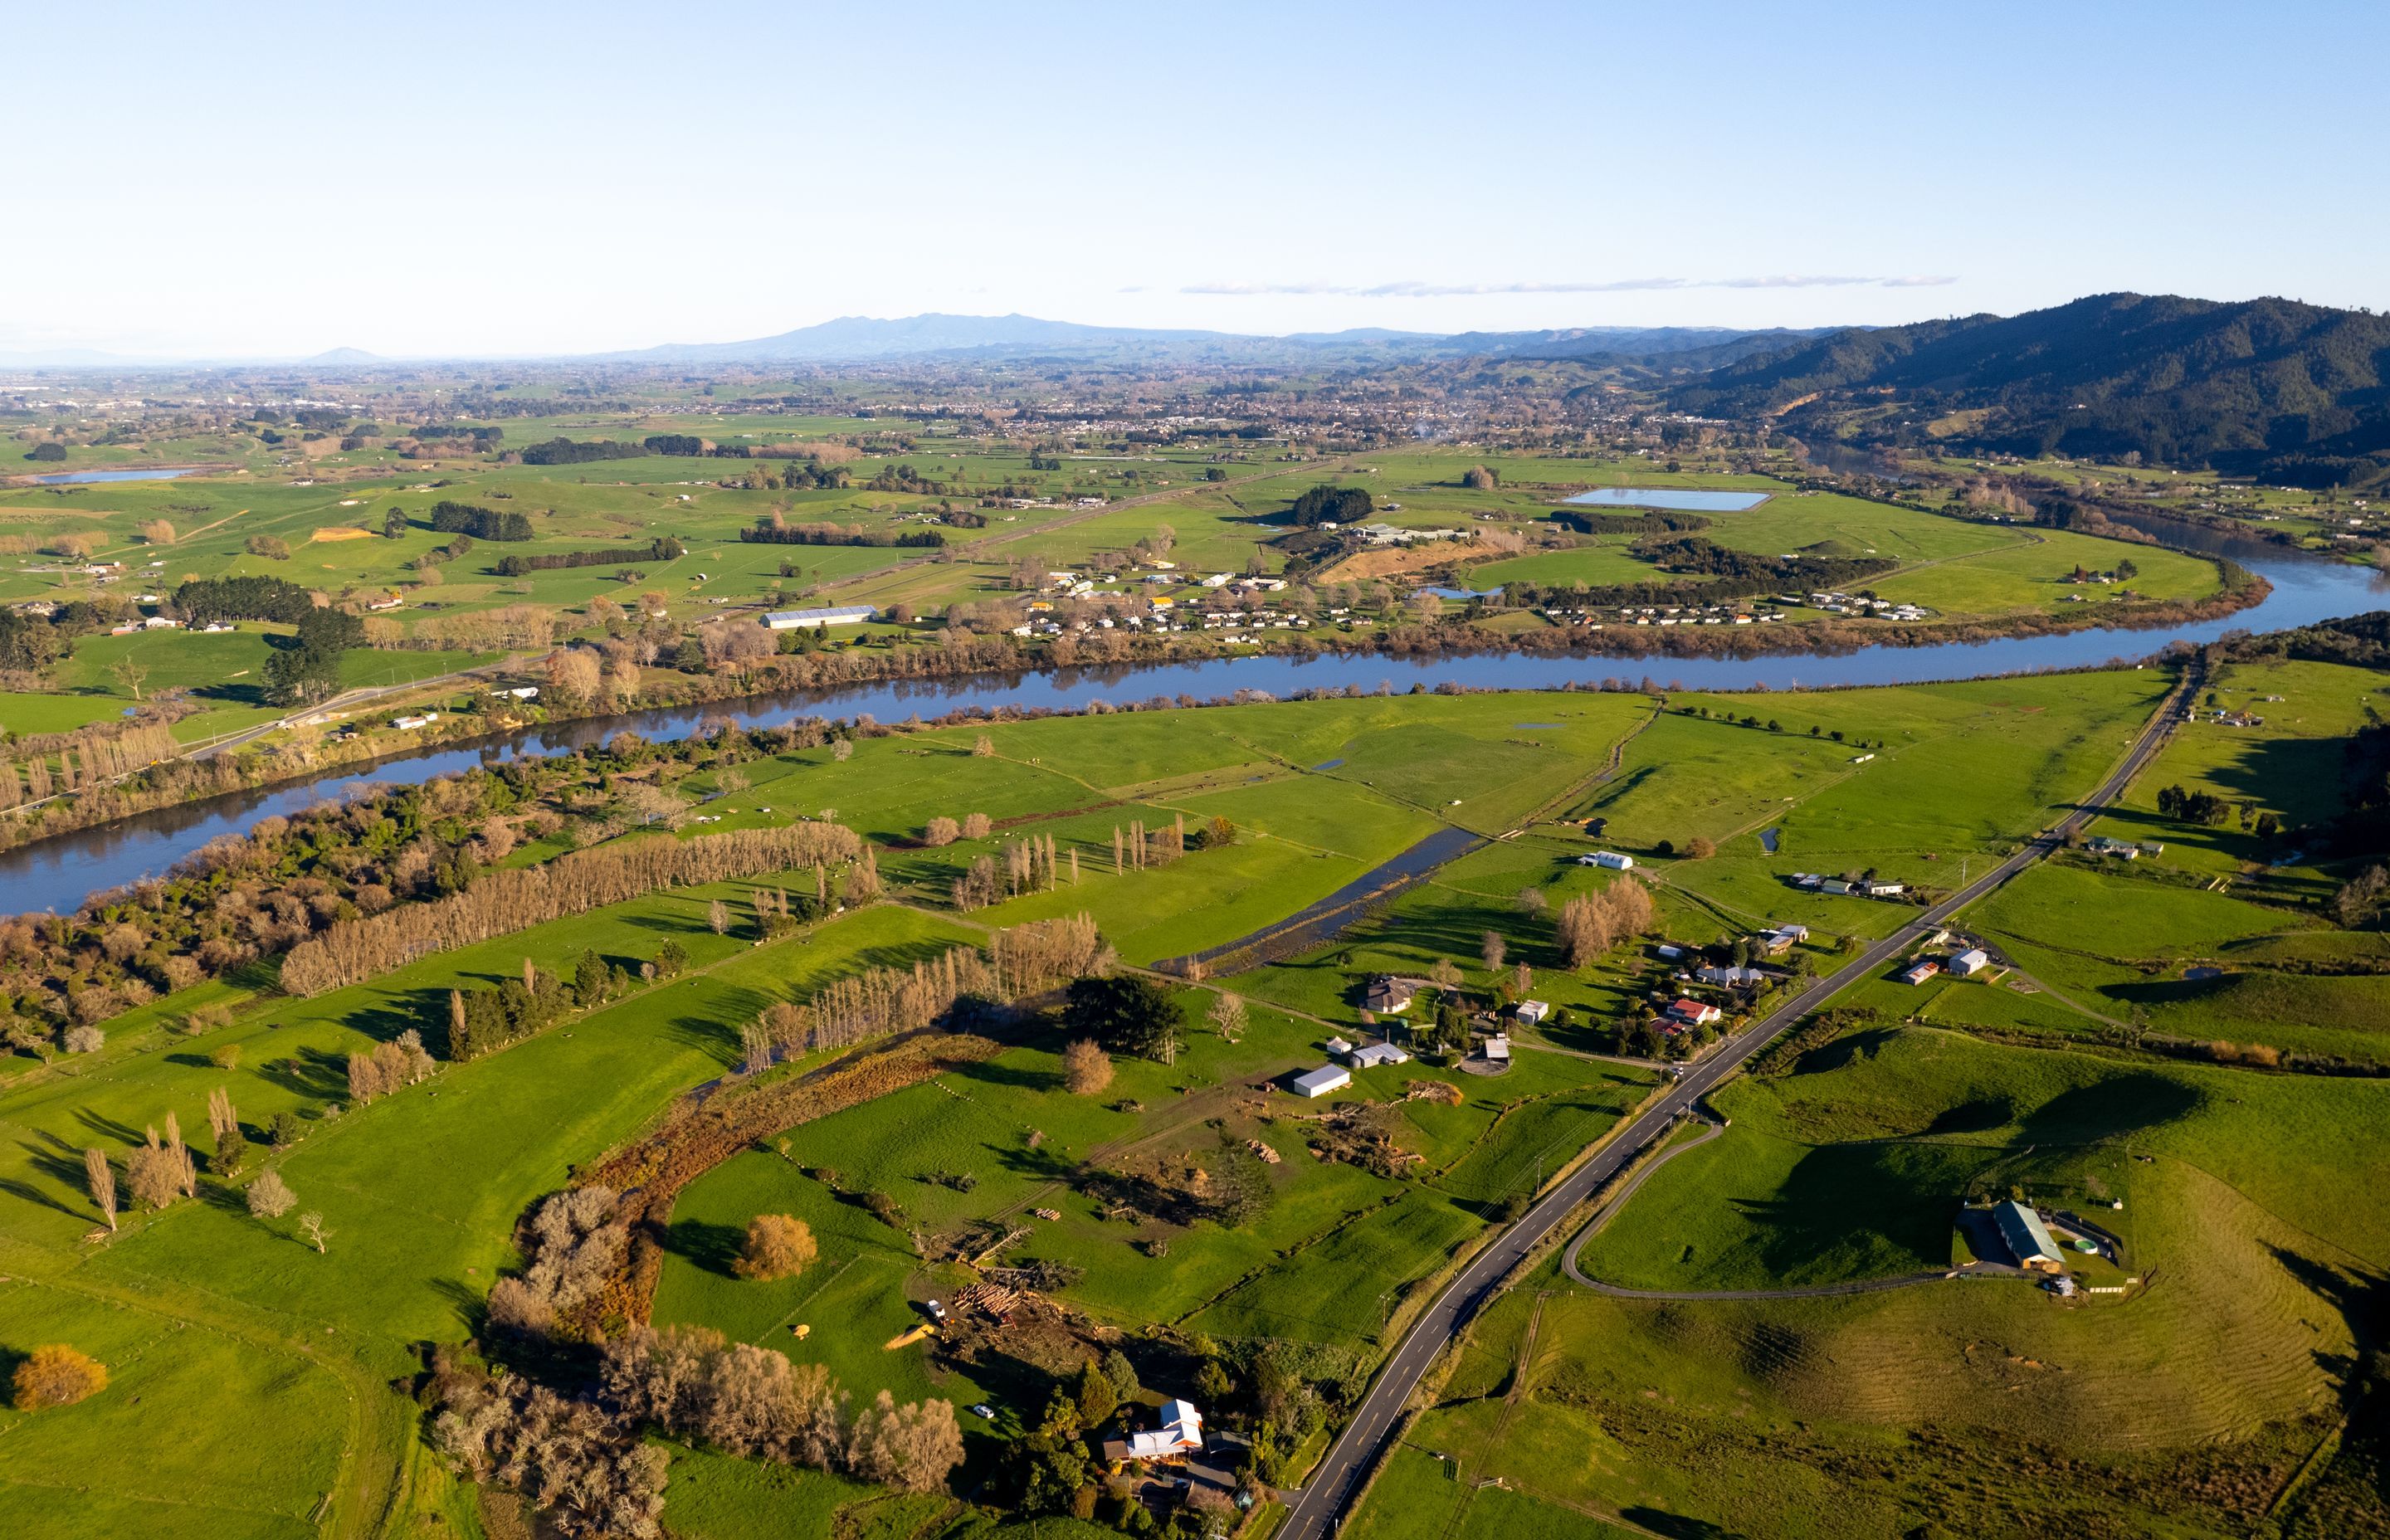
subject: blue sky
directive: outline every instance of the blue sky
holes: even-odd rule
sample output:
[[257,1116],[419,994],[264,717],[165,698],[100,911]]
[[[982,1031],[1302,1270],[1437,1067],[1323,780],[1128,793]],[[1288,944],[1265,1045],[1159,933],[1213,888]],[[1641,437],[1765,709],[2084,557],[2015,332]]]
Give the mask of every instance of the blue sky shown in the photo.
[[1267,332],[1378,326],[1438,331],[1576,325],[1804,326],[2025,309],[2111,289],[2390,305],[2390,118],[2378,95],[2390,5],[2015,5],[908,6],[687,5],[675,7],[411,5],[366,12],[97,3],[17,8],[0,125],[17,154],[0,260],[0,353],[72,347],[179,355],[268,355],[351,344],[392,355],[541,353],[759,336],[842,314],[1015,311],[1080,321]]

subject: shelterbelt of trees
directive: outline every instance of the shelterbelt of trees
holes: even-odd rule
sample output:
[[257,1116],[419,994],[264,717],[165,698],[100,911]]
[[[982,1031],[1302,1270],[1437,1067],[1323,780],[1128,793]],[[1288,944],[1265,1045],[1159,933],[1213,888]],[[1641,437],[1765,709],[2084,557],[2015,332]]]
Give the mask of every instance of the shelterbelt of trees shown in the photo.
[[368,980],[426,955],[467,945],[670,887],[688,886],[833,863],[844,866],[862,855],[862,841],[850,828],[825,823],[806,823],[688,839],[635,839],[563,855],[539,866],[497,871],[441,900],[341,920],[293,947],[282,964],[284,989],[304,997]]
[[[0,1044],[21,1053],[99,1046],[67,1035],[200,981],[324,938],[284,981],[291,987],[321,988],[380,956],[418,956],[461,937],[502,934],[520,914],[573,912],[662,886],[854,859],[866,853],[853,832],[829,824],[798,825],[763,837],[718,835],[682,841],[659,834],[610,842],[624,830],[675,822],[687,803],[672,787],[682,776],[826,742],[829,729],[812,721],[757,732],[725,730],[671,744],[647,744],[628,733],[578,752],[516,760],[259,823],[248,835],[220,836],[161,878],[93,895],[74,916],[26,915],[0,920]],[[530,841],[570,835],[599,844],[559,858],[559,871],[489,869]]]

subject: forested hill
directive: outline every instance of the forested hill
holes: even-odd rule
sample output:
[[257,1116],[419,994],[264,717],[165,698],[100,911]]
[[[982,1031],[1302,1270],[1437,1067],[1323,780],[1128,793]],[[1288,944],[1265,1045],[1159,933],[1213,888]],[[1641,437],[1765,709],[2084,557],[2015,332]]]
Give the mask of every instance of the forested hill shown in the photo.
[[2214,468],[2313,485],[2374,481],[2390,476],[2390,316],[2268,299],[2226,303],[2166,296],[2108,294],[2011,317],[1979,315],[1882,329],[1847,330],[1727,365],[1670,393],[1674,406],[1717,417],[1781,412],[1792,431],[1854,417],[1861,438],[1923,440],[1929,429],[1958,446],[2018,453],[2108,456],[2138,452],[2152,462]]

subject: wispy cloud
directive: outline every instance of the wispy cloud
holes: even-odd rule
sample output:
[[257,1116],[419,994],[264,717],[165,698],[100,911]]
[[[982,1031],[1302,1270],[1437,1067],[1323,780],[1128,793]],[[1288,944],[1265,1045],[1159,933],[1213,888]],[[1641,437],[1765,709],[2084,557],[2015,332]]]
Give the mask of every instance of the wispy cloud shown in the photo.
[[1610,280],[1518,281],[1503,283],[1451,284],[1402,281],[1366,286],[1317,282],[1217,282],[1186,285],[1179,290],[1182,294],[1235,297],[1266,296],[1324,296],[1367,298],[1428,298],[1518,294],[1583,294],[1715,289],[1898,288],[1933,287],[1957,283],[1956,276],[1925,275],[1886,276],[1771,275],[1724,278],[1658,277]]

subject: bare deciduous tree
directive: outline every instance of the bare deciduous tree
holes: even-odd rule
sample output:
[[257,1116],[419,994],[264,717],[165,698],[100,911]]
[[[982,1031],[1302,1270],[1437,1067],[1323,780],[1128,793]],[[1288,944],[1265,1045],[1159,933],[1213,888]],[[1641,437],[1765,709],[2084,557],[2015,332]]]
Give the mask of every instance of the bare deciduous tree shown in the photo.
[[1247,1026],[1248,1015],[1245,1003],[1240,995],[1223,991],[1216,998],[1207,1013],[1207,1019],[1223,1038],[1232,1044],[1237,1043]]
[[1498,932],[1489,930],[1484,932],[1481,939],[1481,957],[1488,975],[1498,973],[1507,954],[1507,942]]
[[296,1202],[295,1195],[276,1170],[268,1168],[251,1183],[245,1194],[248,1208],[252,1216],[263,1218],[277,1218],[289,1212]]
[[327,1227],[324,1217],[320,1213],[309,1212],[301,1215],[298,1222],[302,1234],[320,1254],[326,1251],[326,1243],[333,1232]]
[[1064,1084],[1067,1090],[1079,1095],[1098,1095],[1111,1084],[1114,1072],[1111,1059],[1093,1039],[1078,1039],[1066,1044],[1061,1056]]
[[104,1152],[96,1148],[88,1148],[84,1151],[87,1190],[111,1233],[118,1229],[117,1188],[113,1171]]
[[916,1493],[939,1490],[962,1457],[962,1444],[950,1402],[932,1401],[898,1405],[890,1392],[881,1390],[872,1406],[857,1417],[848,1437],[847,1462],[850,1471],[860,1478]]
[[136,1202],[155,1211],[170,1205],[182,1191],[181,1163],[161,1141],[155,1126],[146,1129],[146,1143],[134,1150],[127,1161],[127,1183]]

